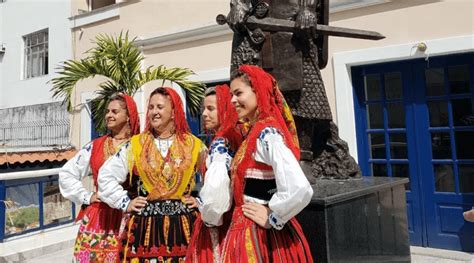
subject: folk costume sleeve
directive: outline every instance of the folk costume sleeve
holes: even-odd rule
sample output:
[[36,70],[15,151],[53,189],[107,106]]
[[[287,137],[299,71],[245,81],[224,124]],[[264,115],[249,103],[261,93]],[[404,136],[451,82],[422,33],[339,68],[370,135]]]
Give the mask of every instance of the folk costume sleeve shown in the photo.
[[121,184],[126,180],[129,172],[128,163],[128,158],[129,152],[128,150],[130,143],[127,143],[112,157],[106,161],[99,171],[99,196],[103,202],[107,203],[110,206],[126,212],[130,199]]
[[[186,191],[185,195],[191,195],[191,191],[193,191],[197,189],[196,184],[199,183],[199,187],[202,189],[204,174],[206,171],[206,163],[208,154],[208,150],[207,146],[198,139],[200,142],[199,150],[197,153],[197,158],[194,169],[194,174],[192,178],[189,183],[189,189],[190,190]],[[198,207],[200,210],[201,205],[201,201],[199,197],[197,199],[198,203]],[[200,179],[198,181],[196,180],[199,176]]]
[[257,141],[257,148],[255,154],[255,160],[266,164],[272,166],[275,176],[277,191],[270,200],[268,205],[272,212],[269,218],[270,224],[277,229],[282,229],[285,223],[300,212],[308,205],[313,194],[312,188],[306,178],[297,160],[292,152],[285,144],[282,136],[277,129],[270,127],[263,129]]
[[71,159],[60,169],[59,176],[59,185],[61,194],[66,198],[72,201],[77,204],[83,204],[87,205],[90,204],[90,199],[93,194],[93,192],[87,190],[82,183],[82,179],[90,173],[90,161],[92,149],[92,142],[86,145]]
[[222,138],[217,138],[211,145],[208,157],[206,161],[208,167],[204,179],[204,184],[199,194],[202,202],[200,209],[203,221],[209,226],[218,226],[222,225],[222,215],[230,209],[232,202],[232,196],[230,180],[228,173],[232,159],[232,154],[229,149],[229,144]]

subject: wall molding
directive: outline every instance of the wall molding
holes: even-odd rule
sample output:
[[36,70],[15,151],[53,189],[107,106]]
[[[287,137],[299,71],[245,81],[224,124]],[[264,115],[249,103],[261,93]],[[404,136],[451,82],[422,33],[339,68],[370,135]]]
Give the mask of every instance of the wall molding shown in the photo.
[[215,23],[203,25],[191,28],[173,31],[168,32],[160,33],[146,37],[141,37],[135,42],[142,50],[146,50],[163,47],[190,42],[190,41],[194,41],[212,38],[215,37],[227,35],[232,35],[233,33],[227,25],[219,25]]
[[94,23],[121,16],[120,15],[120,8],[124,3],[118,3],[88,12],[77,15],[69,18],[70,22],[70,29],[76,29],[83,26]]

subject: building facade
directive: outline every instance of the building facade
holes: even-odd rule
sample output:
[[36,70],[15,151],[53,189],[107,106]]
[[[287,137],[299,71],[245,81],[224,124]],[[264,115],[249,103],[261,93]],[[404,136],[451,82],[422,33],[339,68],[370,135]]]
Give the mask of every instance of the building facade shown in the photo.
[[[11,237],[73,221],[73,205],[61,198],[57,184],[57,168],[74,155],[75,150],[69,139],[70,124],[69,115],[61,102],[52,99],[51,85],[49,81],[55,76],[55,68],[63,61],[72,57],[71,32],[66,20],[71,14],[71,1],[47,1],[5,0],[0,2],[0,201],[0,243]],[[49,213],[53,207],[60,207],[57,213]]]
[[[334,119],[339,126],[341,138],[348,142],[351,153],[361,166],[364,176],[409,177],[411,182],[407,187],[407,204],[410,238],[413,245],[468,251],[474,250],[474,225],[463,220],[462,213],[474,206],[474,154],[472,140],[474,133],[473,113],[474,109],[474,2],[467,0],[424,0],[416,1],[394,0],[335,0],[331,2],[330,25],[351,28],[378,31],[387,37],[379,41],[336,38],[329,39],[329,63],[322,73]],[[232,33],[226,26],[218,26],[215,22],[216,15],[229,13],[229,0],[194,1],[176,0],[172,1],[158,0],[107,2],[100,8],[94,9],[89,2],[75,0],[72,7],[71,27],[75,58],[80,58],[92,45],[90,40],[100,33],[117,34],[127,30],[131,36],[135,36],[145,58],[143,68],[153,65],[188,67],[196,72],[195,79],[208,83],[228,81]],[[90,140],[90,118],[84,110],[77,114],[72,123],[72,142],[80,146]],[[76,106],[92,98],[99,79],[91,79],[78,84]],[[143,117],[146,95],[160,83],[149,83],[136,97]]]

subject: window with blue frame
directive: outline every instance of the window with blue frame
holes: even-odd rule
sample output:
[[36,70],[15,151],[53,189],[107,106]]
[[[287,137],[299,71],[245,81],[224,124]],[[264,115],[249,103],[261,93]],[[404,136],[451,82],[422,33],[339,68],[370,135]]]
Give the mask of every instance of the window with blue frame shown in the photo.
[[5,181],[5,195],[4,199],[5,209],[4,219],[5,225],[3,231],[4,236],[0,236],[0,241],[6,238],[60,225],[73,222],[75,215],[75,207],[73,203],[65,198],[60,194],[57,175],[45,177]]
[[368,153],[368,166],[364,174],[369,174],[375,176],[409,177],[409,167],[406,130],[405,105],[403,94],[402,76],[401,72],[395,71],[382,74],[378,73],[368,74],[363,77],[363,94],[361,104],[364,108],[365,117],[367,125],[365,129],[365,133],[367,137]]

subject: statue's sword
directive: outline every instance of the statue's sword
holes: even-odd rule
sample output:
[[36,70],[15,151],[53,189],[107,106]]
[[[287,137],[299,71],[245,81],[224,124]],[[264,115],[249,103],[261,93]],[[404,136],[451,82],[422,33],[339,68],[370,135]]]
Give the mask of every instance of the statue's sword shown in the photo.
[[[248,29],[253,30],[259,29],[263,31],[270,32],[293,32],[297,30],[295,27],[295,22],[289,20],[279,19],[267,17],[258,19],[254,16],[249,16],[244,23]],[[362,39],[375,40],[379,40],[386,37],[377,32],[373,31],[354,29],[332,26],[316,24],[315,30],[317,34],[340,37],[355,38]],[[226,23],[227,19],[225,15],[220,14],[216,18],[217,23],[222,25]]]

